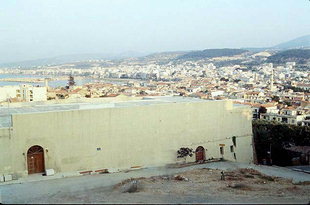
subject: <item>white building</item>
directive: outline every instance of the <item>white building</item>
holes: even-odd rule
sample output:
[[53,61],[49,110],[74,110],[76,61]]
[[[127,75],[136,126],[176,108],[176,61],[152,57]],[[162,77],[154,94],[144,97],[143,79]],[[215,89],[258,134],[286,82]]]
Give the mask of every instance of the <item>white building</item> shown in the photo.
[[33,101],[46,101],[47,99],[47,91],[46,87],[36,87],[29,85],[21,85],[20,88],[20,94],[23,100],[28,101],[26,102]]
[[0,102],[2,101],[6,101],[11,98],[15,98],[17,95],[17,88],[18,90],[19,86],[2,86],[4,87],[0,87]]
[[306,117],[306,115],[297,113],[297,110],[293,109],[283,109],[279,111],[279,113],[270,112],[264,113],[261,114],[261,119],[272,121],[276,121],[287,124],[300,125],[307,125],[307,123],[302,123],[305,121]]
[[47,99],[47,88],[45,87],[38,87],[30,85],[24,84],[23,85],[17,86],[8,86],[0,87],[0,101],[6,101],[10,99],[15,98],[21,101],[27,101],[25,102],[36,101],[46,101]]

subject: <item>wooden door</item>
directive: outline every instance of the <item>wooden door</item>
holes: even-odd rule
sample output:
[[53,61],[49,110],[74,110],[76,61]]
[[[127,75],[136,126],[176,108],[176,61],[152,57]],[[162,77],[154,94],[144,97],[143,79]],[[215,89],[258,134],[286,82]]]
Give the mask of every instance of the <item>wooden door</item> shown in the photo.
[[199,161],[204,160],[203,153],[202,151],[198,151],[197,153],[196,151],[196,161]]
[[27,156],[28,174],[41,173],[45,171],[44,162],[44,155],[43,148],[39,146],[33,146],[35,147],[31,147],[28,151]]
[[204,154],[205,151],[203,147],[199,146],[196,150],[195,152],[196,158],[197,163],[199,161],[204,161],[205,159],[205,152]]

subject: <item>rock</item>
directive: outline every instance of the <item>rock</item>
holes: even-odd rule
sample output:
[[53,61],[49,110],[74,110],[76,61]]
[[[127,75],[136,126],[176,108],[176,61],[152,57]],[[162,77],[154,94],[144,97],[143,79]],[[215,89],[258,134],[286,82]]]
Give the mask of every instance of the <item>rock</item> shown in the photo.
[[255,178],[253,175],[245,174],[244,177],[247,178]]
[[120,188],[122,193],[133,193],[138,191],[138,181],[136,180],[134,180],[124,185]]
[[271,176],[263,175],[258,177],[262,178],[261,179],[269,181],[275,181],[275,178]]
[[247,186],[247,185],[239,183],[231,183],[233,184],[228,184],[227,186],[232,188],[239,189],[246,188]]
[[174,178],[175,180],[184,181],[189,181],[189,179],[183,176],[179,175],[175,175]]

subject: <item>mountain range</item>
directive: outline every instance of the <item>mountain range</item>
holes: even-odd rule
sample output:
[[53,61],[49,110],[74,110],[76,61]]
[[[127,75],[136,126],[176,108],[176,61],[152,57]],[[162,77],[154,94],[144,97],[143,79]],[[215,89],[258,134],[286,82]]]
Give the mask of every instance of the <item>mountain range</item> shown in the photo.
[[247,51],[256,52],[267,50],[278,51],[291,49],[306,48],[310,48],[310,35],[306,35],[301,37],[276,45],[272,47],[258,48],[226,49],[209,49],[194,51],[186,51],[164,52],[149,54],[141,52],[130,51],[117,54],[95,54],[91,53],[87,54],[82,54],[64,55],[55,57],[24,61],[20,62],[4,63],[0,64],[0,67],[28,67],[50,65],[54,65],[75,62],[91,60],[115,60],[129,58],[137,58],[147,60],[152,60],[156,58],[167,59],[171,58],[171,57],[179,59],[195,59],[213,57],[225,56],[238,55],[243,53]]
[[273,48],[280,49],[291,49],[306,48],[310,48],[310,35],[306,35],[286,42],[279,44],[273,47]]

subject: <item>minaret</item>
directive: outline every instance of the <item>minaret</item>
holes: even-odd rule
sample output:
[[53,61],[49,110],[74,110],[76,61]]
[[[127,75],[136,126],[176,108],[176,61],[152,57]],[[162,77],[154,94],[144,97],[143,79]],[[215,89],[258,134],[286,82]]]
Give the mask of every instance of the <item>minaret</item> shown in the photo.
[[48,80],[50,79],[46,78],[45,77],[44,82],[45,86],[48,92],[49,89],[48,84]]

